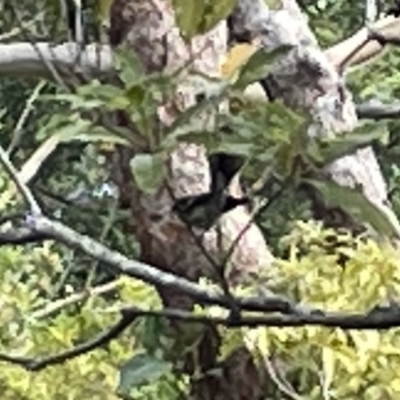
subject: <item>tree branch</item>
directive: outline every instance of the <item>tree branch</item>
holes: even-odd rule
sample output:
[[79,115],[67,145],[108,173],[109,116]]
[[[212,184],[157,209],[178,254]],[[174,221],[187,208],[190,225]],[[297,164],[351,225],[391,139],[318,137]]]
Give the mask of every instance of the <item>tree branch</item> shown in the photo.
[[233,328],[240,327],[254,328],[259,326],[274,327],[285,327],[318,326],[334,328],[340,328],[345,330],[354,329],[362,330],[383,329],[387,329],[400,327],[400,305],[395,302],[387,306],[376,306],[366,312],[343,313],[339,312],[330,312],[312,309],[305,313],[298,313],[287,315],[260,315],[254,316],[244,315],[239,320],[233,321],[228,317],[213,317],[205,315],[197,315],[188,311],[176,309],[150,310],[142,310],[135,307],[127,307],[126,310],[138,317],[155,316],[184,321],[189,322],[196,322],[206,324],[215,324]]
[[5,228],[0,228],[0,246],[7,245],[22,245],[30,243],[39,242],[49,239],[47,235],[40,233],[34,232],[30,229],[25,227],[18,228],[12,227],[7,227]]
[[20,193],[27,204],[29,208],[32,215],[38,215],[42,213],[41,209],[28,187],[19,179],[17,171],[10,160],[8,155],[0,145],[0,164],[2,165],[12,181],[14,182]]
[[[147,283],[176,289],[203,304],[212,305],[218,305],[229,310],[231,303],[222,293],[213,293],[186,279],[173,274],[162,271],[139,261],[129,259],[120,253],[112,250],[93,239],[79,233],[59,222],[54,221],[44,216],[26,218],[26,228],[30,228],[32,232],[41,233],[71,248],[79,250],[113,268],[118,272],[125,275],[142,280]],[[241,309],[249,311],[279,312],[286,313],[304,313],[303,308],[294,304],[289,300],[280,296],[272,295],[264,298],[258,297],[235,297],[234,299]]]
[[[79,45],[74,43],[67,43],[55,46],[46,42],[36,43],[34,47],[31,43],[25,42],[18,42],[20,43],[0,44],[0,76],[27,77],[43,78],[51,81],[55,78],[43,62],[43,58],[49,63],[53,63],[58,72],[66,82],[71,78],[71,71],[81,72],[85,76],[96,78],[112,73],[112,54],[109,46],[102,46],[95,44],[91,44],[85,47],[84,52]],[[77,65],[77,59],[79,59],[79,65]]]
[[139,317],[159,317],[182,321],[189,323],[199,323],[207,325],[220,325],[231,328],[246,327],[251,328],[263,326],[268,327],[299,327],[307,325],[328,327],[333,328],[366,330],[395,328],[400,326],[400,304],[393,304],[385,307],[377,306],[365,313],[341,313],[323,312],[319,310],[312,310],[307,314],[243,316],[238,320],[233,321],[230,317],[215,317],[204,315],[197,315],[190,312],[178,309],[144,310],[131,306],[122,308],[121,317],[113,326],[92,339],[60,353],[39,358],[10,355],[6,353],[0,353],[0,361],[10,362],[31,371],[39,371],[49,366],[58,364],[87,353],[108,343],[117,337]]
[[35,358],[11,355],[4,353],[0,353],[0,361],[9,362],[21,366],[30,371],[39,371],[49,366],[59,364],[71,359],[87,353],[95,349],[108,344],[112,340],[116,338],[127,328],[133,323],[137,316],[135,313],[123,310],[120,318],[113,326],[101,333],[96,337],[90,340],[65,351],[52,355],[41,358]]

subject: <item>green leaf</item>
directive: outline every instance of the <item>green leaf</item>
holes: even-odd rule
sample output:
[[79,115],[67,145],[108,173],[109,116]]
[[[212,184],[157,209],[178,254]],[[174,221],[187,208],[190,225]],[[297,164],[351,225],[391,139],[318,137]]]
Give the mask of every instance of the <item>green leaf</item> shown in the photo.
[[203,20],[201,22],[200,29],[199,33],[204,33],[210,30],[220,21],[227,18],[233,9],[236,4],[236,0],[217,0],[219,1],[211,0],[205,0],[205,11]]
[[63,102],[68,102],[72,110],[88,110],[98,108],[104,106],[104,101],[100,99],[88,99],[80,95],[76,94],[71,94],[61,93],[54,95],[44,95],[39,98],[42,100],[55,100]]
[[101,142],[117,144],[124,145],[129,145],[129,141],[100,127],[96,127],[85,132],[81,132],[73,134],[66,130],[63,132],[61,132],[61,140],[59,141],[66,143],[66,142],[77,141],[94,143],[95,142]]
[[361,192],[356,189],[342,186],[334,182],[307,179],[302,181],[309,184],[320,192],[328,206],[333,207],[339,207],[356,221],[362,224],[368,224],[378,233],[390,237],[398,236],[398,232],[396,228],[385,213],[367,199]]
[[117,391],[118,394],[126,398],[130,398],[129,395],[132,389],[138,386],[148,383],[156,381],[171,369],[171,364],[152,356],[142,353],[140,353],[135,355],[122,366],[119,375],[119,381]]
[[132,85],[141,83],[147,77],[144,73],[142,65],[137,55],[130,48],[125,45],[123,45],[117,49],[115,53],[115,58],[114,62],[115,68],[118,72],[118,76],[127,87]]
[[131,160],[130,164],[132,173],[139,188],[144,192],[152,195],[156,192],[165,176],[165,163],[164,163],[166,155],[162,151],[162,153],[151,154],[145,153],[136,154]]
[[204,12],[205,5],[203,0],[172,0],[173,5],[176,17],[177,24],[183,37],[187,40],[189,40],[193,37],[199,33],[199,28]]
[[283,45],[271,51],[267,51],[263,48],[261,48],[254,53],[240,70],[238,78],[233,86],[236,90],[244,90],[249,85],[267,77],[270,73],[271,67],[276,61],[286,55],[293,47],[287,45]]
[[375,141],[384,139],[388,134],[388,132],[386,124],[383,125],[374,123],[374,124],[363,125],[363,126],[350,133],[340,135],[330,140],[313,140],[309,142],[309,147],[307,152],[318,166],[322,167],[329,164],[335,160],[347,155],[354,153],[357,150],[371,145]]
[[77,91],[77,95],[88,98],[95,98],[107,102],[113,99],[114,97],[122,95],[122,91],[119,87],[112,85],[100,82],[96,80],[84,85],[78,86]]
[[220,152],[225,153],[232,155],[236,155],[248,157],[249,155],[253,153],[254,149],[254,145],[251,143],[243,143],[237,142],[237,143],[225,141],[221,142],[216,148],[212,150],[213,154],[215,151],[216,153]]
[[220,21],[226,18],[231,12],[236,3],[236,0],[173,0],[173,4],[175,12],[177,23],[183,37],[187,40],[189,40],[195,36],[206,32],[210,30]]
[[49,123],[39,131],[41,137],[47,137],[49,132],[57,132],[53,136],[57,136],[60,143],[61,142],[68,143],[73,141],[92,142],[103,142],[128,145],[129,141],[121,134],[112,133],[102,127],[93,125],[91,121],[83,119],[76,113],[75,113],[67,117],[61,118],[55,117],[50,119]]

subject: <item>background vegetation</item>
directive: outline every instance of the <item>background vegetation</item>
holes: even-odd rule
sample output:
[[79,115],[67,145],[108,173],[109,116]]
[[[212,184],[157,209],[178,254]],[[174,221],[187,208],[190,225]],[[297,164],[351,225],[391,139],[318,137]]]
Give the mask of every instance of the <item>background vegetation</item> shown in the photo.
[[[116,276],[103,265],[79,253],[46,241],[43,245],[0,246],[0,346],[3,352],[44,357],[80,343],[98,333],[115,321],[119,306],[129,303],[151,308],[160,304],[156,291],[141,282]],[[280,257],[275,268],[267,273],[271,287],[295,300],[333,311],[366,311],[381,301],[397,297],[400,290],[400,271],[398,267],[398,253],[386,244],[323,228],[311,220],[307,201],[293,191],[263,213],[259,220],[268,241]],[[311,327],[221,329],[224,335],[224,353],[242,340],[250,347],[273,378],[266,394],[267,399],[396,399],[400,394],[400,330],[346,330]],[[170,363],[164,356],[164,349],[171,345],[161,319],[155,317],[140,320],[110,344],[67,362],[33,373],[5,361],[1,366],[0,389],[3,399],[118,399],[117,392],[131,395],[135,399],[176,399],[186,390],[187,377],[174,373]],[[59,148],[46,162],[31,187],[49,215],[62,217],[70,226],[134,258],[139,250],[131,237],[126,237],[122,231],[126,218],[106,186],[106,148],[75,142]],[[55,116],[66,116],[65,103],[35,99],[27,116],[23,115],[35,92],[54,95],[60,92],[60,87],[35,80],[2,79],[0,83],[0,143],[10,150],[14,163],[19,167],[49,134]],[[352,34],[363,25],[364,1],[329,0],[317,1],[302,1],[312,27],[323,47],[333,44]],[[351,73],[347,78],[357,103],[372,99],[395,100],[400,90],[400,52],[393,47],[384,57]],[[30,39],[62,42],[66,37],[66,28],[59,16],[58,2],[25,0],[23,7],[12,5],[29,25]],[[390,189],[391,200],[399,218],[400,214],[399,122],[394,119],[387,124],[389,138],[374,145]],[[25,40],[24,33],[15,31],[14,12],[6,1],[0,4],[0,37],[3,42]],[[5,214],[20,207],[4,171],[0,171],[0,214]],[[245,168],[245,181],[254,182],[257,178],[257,167]],[[278,366],[283,360],[285,368]]]

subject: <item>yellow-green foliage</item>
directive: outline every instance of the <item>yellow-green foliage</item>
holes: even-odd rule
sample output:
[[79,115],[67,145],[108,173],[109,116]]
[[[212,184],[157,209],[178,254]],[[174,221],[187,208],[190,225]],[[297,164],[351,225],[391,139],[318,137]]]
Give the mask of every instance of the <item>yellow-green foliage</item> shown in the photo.
[[[284,360],[289,376],[295,376],[304,399],[393,399],[400,399],[400,328],[380,332],[376,330],[363,331],[334,329],[318,327],[305,327],[303,328],[262,328],[244,331],[245,340],[262,359],[262,355],[269,355]],[[378,243],[370,239],[354,238],[346,232],[342,233],[322,229],[320,225],[300,223],[283,242],[289,252],[286,260],[278,260],[276,272],[277,285],[291,298],[309,305],[332,311],[365,311],[378,304],[398,297],[400,286],[399,252],[386,243]]]
[[[122,279],[115,284],[115,300],[104,300],[98,296],[81,303],[61,308],[52,312],[47,308],[52,302],[51,296],[54,286],[50,280],[54,273],[63,268],[61,259],[53,245],[47,245],[28,251],[11,248],[0,248],[0,352],[14,355],[42,357],[60,352],[70,348],[80,342],[90,339],[115,322],[119,316],[116,311],[121,304],[131,302],[148,307],[159,307],[158,298],[152,288],[137,281]],[[33,399],[37,400],[90,399],[106,400],[119,398],[115,394],[118,381],[118,370],[124,362],[134,355],[137,349],[134,335],[129,330],[106,348],[97,350],[62,364],[37,372],[29,372],[5,362],[1,362],[0,387],[1,398],[9,400]],[[137,398],[157,398],[157,385],[153,385],[152,389],[143,392],[152,394]]]
[[[244,340],[270,372],[277,368],[265,358],[280,359],[285,364],[285,379],[276,371],[268,389],[270,399],[286,398],[281,391],[284,379],[293,382],[293,390],[301,395],[303,399],[400,399],[400,330],[378,331],[353,331],[315,327],[291,328],[264,328],[221,331],[224,336],[224,353]],[[72,305],[52,313],[43,311],[52,302],[51,295],[54,285],[50,277],[64,268],[63,261],[54,245],[47,244],[32,251],[13,248],[0,248],[0,316],[2,323],[0,329],[1,351],[14,354],[42,356],[59,352],[95,335],[116,320],[118,307],[128,302],[151,308],[160,308],[159,300],[153,289],[137,281],[122,279],[116,283],[116,296],[107,300],[97,296],[85,302],[81,308]],[[297,301],[332,311],[364,311],[383,301],[397,298],[400,287],[400,276],[397,266],[399,252],[386,243],[378,243],[370,239],[353,237],[347,233],[323,229],[316,223],[299,223],[287,238],[281,240],[288,256],[277,261],[269,276],[271,287]],[[0,390],[3,399],[116,399],[118,369],[138,350],[143,348],[143,336],[149,341],[149,326],[145,327],[142,320],[142,330],[138,324],[108,346],[60,365],[54,366],[37,373],[27,372],[19,367],[6,363],[1,364]],[[174,399],[176,394],[171,376],[164,376],[133,392],[135,399]],[[153,326],[155,338],[163,335]]]

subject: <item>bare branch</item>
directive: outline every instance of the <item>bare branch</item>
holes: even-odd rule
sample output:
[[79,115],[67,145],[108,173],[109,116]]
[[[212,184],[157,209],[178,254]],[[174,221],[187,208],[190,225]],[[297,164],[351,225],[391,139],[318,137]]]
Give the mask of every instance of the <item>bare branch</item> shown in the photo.
[[[104,75],[109,75],[112,71],[112,54],[109,46],[100,46],[97,44],[86,45],[84,52],[79,45],[74,43],[67,43],[56,46],[46,42],[36,43],[34,47],[29,41],[9,44],[0,44],[0,76],[28,77],[43,78],[53,81],[55,79],[44,63],[42,59],[55,66],[58,72],[66,82],[71,78],[71,70],[78,70],[82,75],[98,78]],[[77,68],[76,61],[79,55],[79,65]],[[37,54],[40,53],[41,57]]]
[[261,326],[272,327],[298,327],[309,325],[347,329],[357,329],[362,330],[395,328],[400,326],[400,305],[392,304],[386,307],[376,307],[365,313],[331,313],[314,310],[307,314],[287,315],[273,315],[243,316],[238,320],[233,321],[230,317],[212,317],[205,315],[197,315],[187,311],[176,309],[150,310],[143,310],[136,307],[126,307],[121,310],[121,317],[114,325],[91,340],[59,353],[41,358],[18,356],[0,352],[0,361],[10,362],[31,371],[39,371],[49,366],[59,364],[82,355],[107,344],[112,340],[116,338],[139,317],[160,317],[192,323],[199,323],[207,325],[221,325],[232,328],[245,327],[257,327]]
[[400,118],[400,104],[396,103],[390,104],[372,104],[366,103],[364,104],[359,104],[356,108],[357,114],[359,118],[366,119],[372,119],[376,120],[387,119],[395,119]]
[[76,303],[83,301],[88,298],[101,295],[107,293],[116,289],[122,285],[122,280],[115,280],[108,283],[91,288],[89,288],[83,291],[78,293],[74,293],[69,296],[59,299],[48,304],[44,307],[33,312],[29,317],[35,319],[42,319],[50,316],[55,313],[61,309]]
[[33,232],[30,228],[22,227],[18,228],[10,226],[5,228],[0,228],[0,246],[5,245],[22,245],[30,243],[40,242],[50,238],[46,235],[41,233]]
[[[26,227],[30,228],[32,232],[40,233],[69,247],[79,250],[113,268],[119,273],[142,280],[150,284],[173,288],[189,296],[195,300],[203,304],[214,305],[218,305],[224,308],[230,309],[231,303],[223,294],[217,292],[213,293],[190,281],[182,277],[170,273],[164,272],[156,268],[136,260],[131,260],[120,253],[112,250],[88,236],[83,235],[66,226],[59,222],[53,221],[43,216],[26,218]],[[242,310],[253,311],[275,312],[290,313],[302,313],[307,312],[303,308],[293,303],[284,297],[271,294],[270,296],[262,298],[258,297],[235,297],[235,301]]]
[[254,316],[246,315],[242,316],[240,320],[233,321],[228,317],[212,317],[205,315],[197,315],[188,311],[176,309],[150,310],[142,310],[135,307],[125,308],[138,317],[152,316],[165,317],[170,319],[207,324],[214,324],[232,328],[241,327],[248,327],[252,328],[261,326],[272,327],[285,327],[318,326],[334,328],[340,328],[346,330],[353,329],[364,330],[396,328],[400,326],[400,305],[394,302],[388,306],[376,306],[370,310],[364,313],[360,312],[349,313],[331,312],[327,312],[315,309],[311,310],[307,313],[301,313],[286,315],[260,315]]

